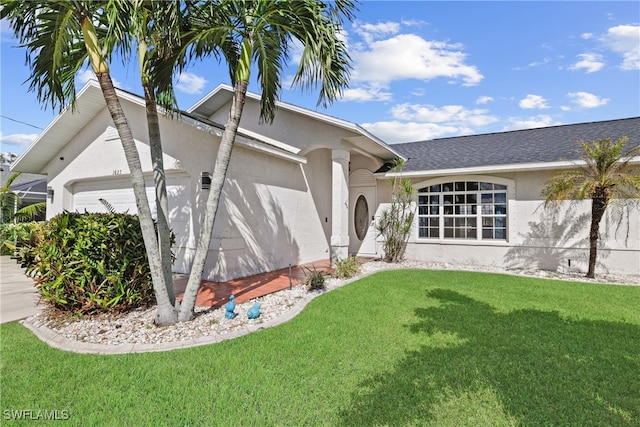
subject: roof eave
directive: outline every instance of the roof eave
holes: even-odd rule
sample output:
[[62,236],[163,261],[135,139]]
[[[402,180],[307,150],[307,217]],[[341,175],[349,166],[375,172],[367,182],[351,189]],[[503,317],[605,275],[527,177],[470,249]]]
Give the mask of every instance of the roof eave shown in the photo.
[[[514,164],[498,165],[491,165],[461,168],[454,168],[427,170],[395,172],[391,171],[384,173],[379,173],[374,175],[379,179],[398,177],[414,178],[438,176],[448,176],[472,174],[481,174],[500,173],[523,172],[553,170],[559,170],[584,166],[585,162],[581,160],[570,161],[564,160],[553,162],[541,162]],[[640,156],[630,159],[629,164],[640,164]]]
[[[45,167],[58,152],[69,142],[71,133],[65,131],[69,129],[76,134],[101,111],[106,107],[99,84],[94,80],[89,80],[76,95],[76,110],[84,109],[80,115],[75,115],[76,111],[69,106],[65,107],[51,122],[29,147],[21,154],[11,166],[11,171],[42,174]],[[144,106],[144,99],[138,96],[119,89],[115,89],[119,99],[126,100]],[[87,96],[93,97],[87,101]],[[47,140],[46,145],[41,141]],[[93,105],[90,104],[93,99]]]

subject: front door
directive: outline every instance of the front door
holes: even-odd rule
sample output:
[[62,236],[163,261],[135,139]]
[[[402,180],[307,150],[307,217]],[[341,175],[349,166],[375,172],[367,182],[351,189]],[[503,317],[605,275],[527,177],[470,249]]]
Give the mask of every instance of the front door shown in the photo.
[[350,225],[349,230],[349,252],[351,255],[372,256],[376,254],[376,233],[375,224],[376,196],[376,186],[366,186],[364,187],[350,187],[349,220]]

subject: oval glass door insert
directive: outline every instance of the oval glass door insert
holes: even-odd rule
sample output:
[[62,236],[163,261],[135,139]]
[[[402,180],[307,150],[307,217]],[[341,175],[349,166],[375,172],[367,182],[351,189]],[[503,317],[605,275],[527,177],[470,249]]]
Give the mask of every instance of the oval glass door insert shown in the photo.
[[354,224],[355,232],[357,237],[361,242],[365,238],[367,231],[369,222],[368,217],[369,219],[368,205],[366,199],[364,195],[360,195],[357,200],[355,205],[354,220]]

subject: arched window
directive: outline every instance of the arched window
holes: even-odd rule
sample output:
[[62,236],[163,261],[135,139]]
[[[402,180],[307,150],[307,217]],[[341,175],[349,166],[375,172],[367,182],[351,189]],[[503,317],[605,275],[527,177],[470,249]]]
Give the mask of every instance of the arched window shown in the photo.
[[418,189],[418,222],[420,238],[449,239],[495,240],[506,240],[508,215],[507,208],[507,185],[486,181],[446,181]]

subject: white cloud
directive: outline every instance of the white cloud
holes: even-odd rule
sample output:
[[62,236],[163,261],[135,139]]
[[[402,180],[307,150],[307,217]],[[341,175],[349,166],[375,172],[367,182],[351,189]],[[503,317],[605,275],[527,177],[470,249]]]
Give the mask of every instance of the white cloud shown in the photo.
[[538,115],[527,118],[511,117],[507,120],[508,124],[503,128],[503,131],[536,128],[560,125],[563,123],[555,121],[548,115]]
[[619,68],[626,71],[635,70],[640,70],[640,25],[622,25],[609,28],[606,34],[599,39],[607,48],[622,55],[623,61]]
[[588,40],[594,37],[593,33],[583,33],[581,36],[582,39],[587,40]]
[[489,96],[480,96],[480,97],[476,99],[475,103],[479,105],[487,104],[487,103],[495,101],[494,100],[494,98]]
[[354,31],[363,38],[367,44],[371,43],[375,39],[389,35],[397,34],[400,29],[400,24],[396,22],[380,22],[376,24],[355,22],[354,25]]
[[[76,74],[77,81],[82,85],[86,84],[90,80],[97,80],[94,72],[90,69],[84,69],[86,70],[80,71]],[[123,88],[122,84],[111,75],[111,77],[114,87],[119,88]]]
[[9,134],[7,135],[0,132],[0,141],[4,144],[9,144],[17,146],[29,146],[37,138],[38,134]]
[[478,84],[484,77],[476,67],[465,63],[466,55],[462,51],[462,45],[435,41],[429,41],[413,34],[399,34],[393,37],[383,40],[368,42],[365,46],[359,45],[351,53],[354,65],[352,76],[353,82],[369,82],[379,84],[386,84],[393,81],[408,79],[429,80],[442,77],[457,80],[462,80],[463,85],[470,86]]
[[425,123],[407,122],[395,120],[393,121],[384,121],[372,123],[367,123],[361,124],[365,129],[388,143],[394,143],[427,140],[443,136],[469,134],[473,132],[469,129],[448,125],[443,125],[432,123]]
[[545,109],[549,108],[547,102],[545,98],[539,95],[528,94],[525,98],[519,101],[519,106],[523,109]]
[[468,109],[460,105],[448,105],[440,107],[436,107],[432,105],[412,104],[405,103],[394,106],[391,110],[391,116],[395,119],[400,120],[430,123],[443,123],[450,127],[463,128],[467,128],[470,126],[484,126],[499,121],[496,117],[487,114],[487,110],[481,109]]
[[184,72],[178,76],[176,83],[176,89],[189,94],[198,94],[202,92],[205,86],[208,81],[202,77],[201,77],[189,72]]
[[608,103],[609,99],[599,97],[599,96],[586,92],[573,92],[566,94],[571,100],[574,104],[581,108],[593,108],[606,105]]
[[382,87],[369,87],[367,88],[361,87],[357,88],[349,88],[344,91],[342,98],[342,100],[347,101],[365,102],[370,101],[390,101],[394,95],[390,92],[384,91]]
[[587,73],[597,72],[603,68],[605,64],[602,55],[593,53],[583,53],[576,56],[582,59],[577,62],[568,69],[572,70],[576,70],[585,69]]

